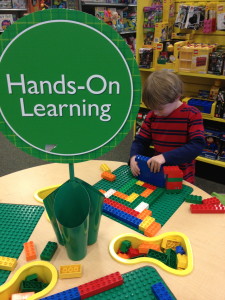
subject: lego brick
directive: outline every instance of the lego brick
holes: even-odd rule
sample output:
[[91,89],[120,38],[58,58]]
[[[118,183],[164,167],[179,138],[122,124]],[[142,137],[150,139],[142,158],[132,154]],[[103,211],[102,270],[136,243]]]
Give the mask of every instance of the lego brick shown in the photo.
[[156,251],[162,252],[161,251],[161,249],[159,244],[149,243],[145,242],[147,243],[143,243],[138,246],[138,251],[139,249],[140,254],[148,254],[149,250],[152,249]]
[[139,256],[140,254],[138,249],[133,249],[135,248],[130,247],[128,251],[128,254],[130,258],[134,258]]
[[167,264],[167,261],[168,259],[166,254],[158,251],[156,251],[152,249],[151,248],[148,252],[147,256],[158,260],[165,264]]
[[149,209],[144,209],[142,212],[137,215],[137,218],[142,219],[140,220],[144,220],[147,216],[152,216],[152,211],[148,210]]
[[36,293],[33,292],[29,292],[25,293],[18,293],[12,294],[11,299],[9,300],[25,300],[29,298],[30,297]]
[[212,198],[203,199],[202,202],[204,204],[220,204],[221,203],[219,199],[215,197],[210,197]]
[[132,194],[128,196],[125,200],[131,203],[140,196],[138,195],[140,194],[133,193]]
[[144,182],[139,180],[135,183],[138,185],[142,186],[144,183]]
[[24,249],[26,261],[30,261],[36,259],[37,257],[37,256],[34,243],[33,241],[29,241],[29,242],[24,243]]
[[43,260],[50,261],[55,253],[57,249],[58,246],[57,243],[49,241],[46,245],[40,256],[41,259]]
[[105,194],[104,192],[104,196],[107,198],[108,198],[113,195],[113,194],[117,191],[113,189],[109,189]]
[[48,284],[44,284],[43,282],[37,281],[30,281],[22,280],[20,286],[20,291],[23,292],[34,292],[36,293],[44,289]]
[[166,249],[170,249],[170,248],[174,250],[176,250],[176,247],[181,245],[181,238],[177,237],[166,237],[164,238],[163,239],[161,245],[162,248]]
[[164,173],[162,167],[161,170],[159,172],[155,173],[150,170],[147,164],[149,157],[146,157],[141,155],[137,155],[135,159],[136,160],[140,170],[140,174],[137,178],[142,181],[146,182],[159,187],[164,187],[165,185],[165,178]]
[[201,196],[193,195],[189,195],[185,200],[185,202],[196,204],[202,204],[202,198]]
[[150,208],[149,207],[149,204],[145,202],[141,202],[138,206],[134,208],[134,210],[140,213],[146,209]]
[[137,228],[142,221],[143,220],[141,220],[126,213],[109,205],[105,203],[103,205],[103,212],[104,212],[128,224]]
[[186,268],[188,264],[188,260],[187,255],[179,253],[177,255],[177,269],[186,269]]
[[176,246],[176,250],[175,250],[177,254],[178,254],[178,253],[182,255],[186,253],[183,247],[181,246]]
[[58,293],[53,295],[42,298],[40,299],[43,300],[81,300],[80,293],[78,289],[78,287],[76,287]]
[[183,173],[178,166],[164,166],[163,169],[165,176],[166,174],[168,178],[166,179],[173,178],[178,178],[183,179]]
[[145,182],[142,186],[143,187],[148,188],[146,189],[150,189],[154,191],[157,187],[148,183]]
[[118,252],[117,255],[124,259],[130,259],[130,257],[128,253],[126,253]]
[[165,285],[161,282],[157,283],[151,286],[151,288],[157,300],[172,300],[174,299],[169,293]]
[[108,290],[114,288],[123,284],[123,278],[119,272],[116,272],[111,274],[92,281],[88,283],[78,286],[78,289],[80,293],[81,299],[85,299],[87,298],[95,295]]
[[111,172],[111,170],[108,166],[107,164],[101,164],[100,166],[100,170],[104,172],[104,171]]
[[0,269],[3,270],[13,271],[15,268],[17,264],[17,259],[9,257],[0,256]]
[[146,230],[144,229],[146,229],[156,220],[152,217],[149,216],[145,218],[139,225],[139,230],[144,231]]
[[129,214],[136,217],[140,214],[138,212],[128,207],[113,200],[106,198],[104,199],[104,203],[108,204]]
[[76,264],[72,265],[66,265],[60,266],[59,273],[59,278],[63,279],[70,278],[74,278],[81,277],[82,275],[82,268],[81,264]]
[[122,242],[120,246],[119,251],[123,253],[127,253],[129,249],[131,246],[131,242],[127,240],[126,240],[122,241]]
[[140,194],[142,197],[146,198],[154,191],[152,189],[148,189],[148,188]]
[[[28,241],[37,223],[42,215],[44,211],[44,207],[37,205],[24,205],[12,204],[0,203],[0,220],[4,225],[1,230],[0,241],[0,250],[1,256],[12,257],[18,259],[23,250],[23,244]],[[11,271],[4,270],[0,270],[0,286],[4,283],[8,277]]]
[[27,281],[33,281],[33,280],[37,281],[38,280],[38,276],[35,272],[34,274],[29,275],[24,279]]
[[102,178],[109,181],[115,181],[116,177],[116,175],[106,171],[104,171],[101,175]]
[[213,213],[217,214],[220,213],[225,213],[225,206],[224,206],[221,204],[214,204],[216,205],[208,204],[191,204],[190,207],[191,213]]
[[161,228],[161,224],[156,222],[153,222],[150,226],[145,229],[144,234],[146,236],[151,237],[155,236],[155,235]]
[[118,197],[124,200],[126,200],[128,197],[129,196],[125,194],[117,191],[114,193],[114,196]]
[[167,265],[171,267],[172,268],[177,269],[177,256],[176,252],[172,249],[168,249],[166,250],[167,260]]

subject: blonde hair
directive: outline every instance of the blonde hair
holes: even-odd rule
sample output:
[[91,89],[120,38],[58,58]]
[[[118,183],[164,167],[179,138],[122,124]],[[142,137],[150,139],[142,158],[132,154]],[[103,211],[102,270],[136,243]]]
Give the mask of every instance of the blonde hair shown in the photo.
[[162,71],[156,71],[149,75],[144,85],[142,96],[142,100],[145,105],[149,108],[153,110],[158,109],[162,106],[169,103],[173,103],[177,98],[181,97],[183,90],[183,84],[179,77],[175,74],[169,71],[160,70]]

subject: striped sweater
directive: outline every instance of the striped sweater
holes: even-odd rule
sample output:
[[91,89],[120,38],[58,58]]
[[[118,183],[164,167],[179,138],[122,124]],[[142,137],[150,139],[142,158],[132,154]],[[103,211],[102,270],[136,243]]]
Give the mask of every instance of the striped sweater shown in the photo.
[[156,116],[153,111],[150,111],[146,117],[139,132],[136,136],[131,146],[130,157],[138,154],[148,156],[150,156],[150,150],[149,148],[150,144],[154,144],[155,155],[162,153],[165,159],[167,165],[178,165],[184,174],[184,179],[194,184],[195,164],[194,159],[201,153],[205,143],[203,121],[200,111],[196,108],[183,103],[183,104],[166,117]]

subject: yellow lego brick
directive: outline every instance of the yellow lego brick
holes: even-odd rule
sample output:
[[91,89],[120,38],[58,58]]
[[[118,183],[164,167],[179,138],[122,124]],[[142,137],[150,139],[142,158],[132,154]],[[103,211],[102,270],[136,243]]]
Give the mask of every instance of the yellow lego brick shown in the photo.
[[75,264],[77,265],[68,265],[60,266],[59,274],[59,278],[63,279],[67,278],[71,278],[80,277],[82,276],[82,266],[79,264]]
[[139,194],[133,193],[132,194],[128,196],[125,200],[131,203],[137,198],[139,197]]
[[17,263],[17,259],[8,257],[0,256],[0,269],[2,270],[6,270],[11,271],[15,269]]
[[105,164],[101,164],[100,166],[100,170],[104,172],[104,171],[111,172],[111,169]]
[[144,182],[139,180],[139,181],[136,182],[137,185],[141,186],[145,183]]
[[162,240],[162,242],[161,247],[165,249],[170,249],[170,248],[174,250],[175,251],[177,246],[180,246],[181,244],[181,239],[179,237],[175,237],[169,236],[171,237],[167,237]]
[[183,254],[185,255],[181,255],[179,252],[177,255],[177,268],[180,269],[186,269],[188,261],[187,260],[187,255]]
[[144,232],[146,228],[148,228],[155,220],[155,218],[148,216],[140,223],[139,227],[139,231],[140,230]]

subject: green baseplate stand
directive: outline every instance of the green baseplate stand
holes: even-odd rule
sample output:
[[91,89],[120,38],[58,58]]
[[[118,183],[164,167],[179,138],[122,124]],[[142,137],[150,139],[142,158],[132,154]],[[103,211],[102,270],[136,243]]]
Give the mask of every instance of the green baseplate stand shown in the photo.
[[91,297],[88,299],[99,300],[113,300],[111,299],[120,300],[128,300],[132,299],[137,300],[157,300],[153,293],[151,289],[152,285],[157,283],[162,282],[165,286],[172,299],[177,300],[174,296],[155,268],[147,266],[122,274],[124,281],[122,285]]
[[[23,205],[0,203],[0,226],[1,230],[0,241],[0,256],[10,257],[18,259],[20,255],[23,250],[23,244],[28,241],[42,214],[44,210],[44,206],[28,205]],[[0,285],[2,285],[7,279],[11,271],[0,270]]]
[[[141,202],[145,202],[149,204],[149,208],[152,212],[152,216],[156,219],[154,220],[159,223],[163,226],[176,211],[185,200],[187,196],[191,194],[193,190],[190,186],[183,185],[183,188],[181,192],[177,194],[173,193],[169,193],[165,188],[158,188],[146,198],[140,196],[131,203],[127,201],[112,195],[109,198],[122,204],[133,209],[138,206]],[[139,179],[134,178],[130,170],[129,166],[124,165],[111,172],[116,175],[116,180],[112,182],[103,179],[98,182],[94,185],[96,189],[101,189],[107,191],[111,189],[130,195],[132,193],[141,194],[146,188],[136,184]],[[123,222],[105,213],[102,213],[106,216],[142,234],[144,233],[138,229]]]

